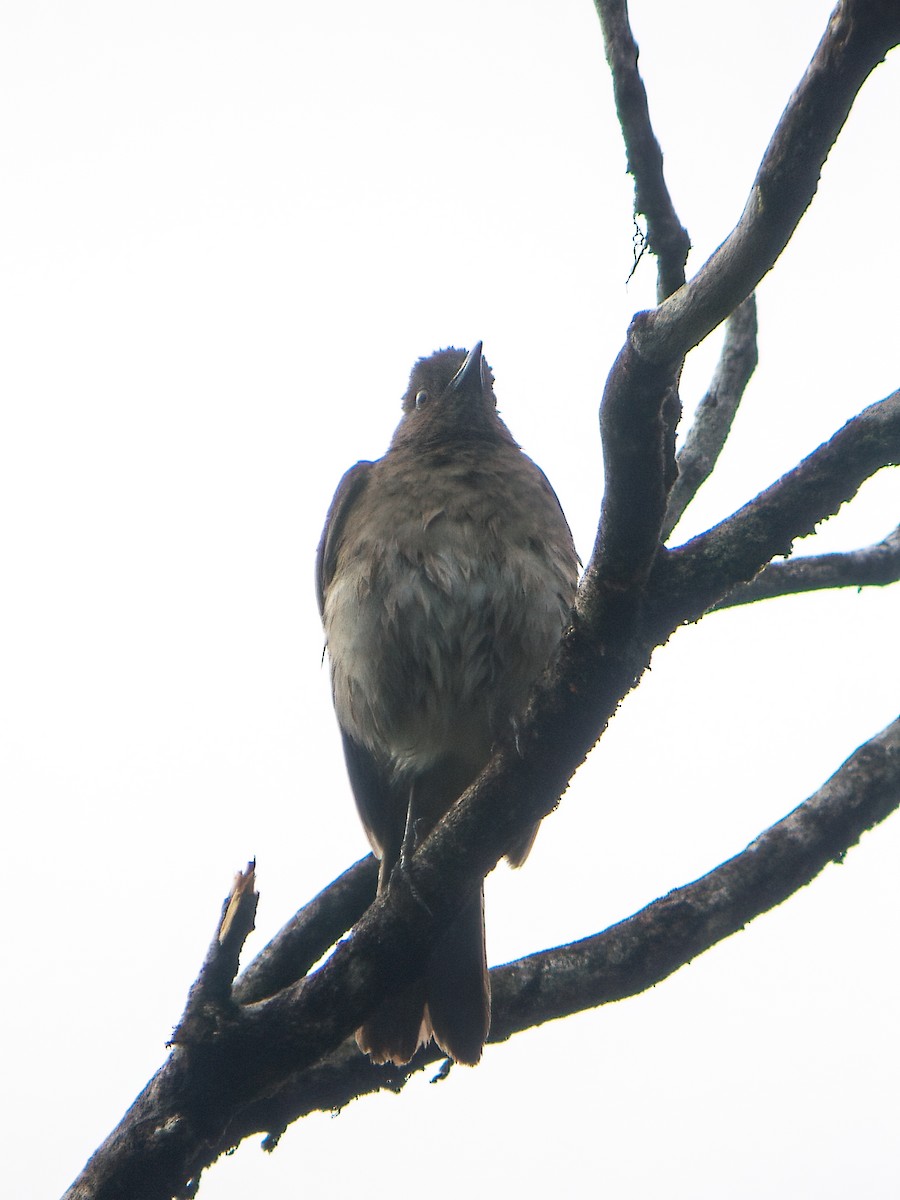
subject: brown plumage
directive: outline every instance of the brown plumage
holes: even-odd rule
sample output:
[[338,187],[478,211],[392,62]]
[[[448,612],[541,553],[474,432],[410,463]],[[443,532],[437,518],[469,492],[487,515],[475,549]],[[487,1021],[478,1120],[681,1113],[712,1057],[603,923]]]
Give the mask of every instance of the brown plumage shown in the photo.
[[[403,417],[383,458],[354,465],[340,483],[327,518],[317,556],[317,588],[330,659],[334,699],[352,788],[367,835],[381,860],[379,891],[385,890],[400,856],[407,818],[418,844],[484,767],[496,739],[515,720],[558,643],[574,598],[577,562],[571,535],[555,494],[542,472],[520,449],[497,414],[491,374],[478,344],[470,353],[450,348],[416,362],[403,403]],[[466,905],[435,947],[421,978],[391,996],[357,1034],[359,1045],[377,1062],[405,1063],[430,1036],[457,1062],[478,1062],[490,1024],[490,994],[484,946],[483,891]],[[533,841],[533,830],[507,853],[514,866],[523,862]]]

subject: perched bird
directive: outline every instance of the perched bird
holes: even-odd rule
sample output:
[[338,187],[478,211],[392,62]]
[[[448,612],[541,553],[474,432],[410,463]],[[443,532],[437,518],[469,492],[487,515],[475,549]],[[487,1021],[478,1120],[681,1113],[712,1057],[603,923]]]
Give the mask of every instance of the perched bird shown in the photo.
[[[449,347],[415,363],[402,404],[403,416],[384,457],[355,464],[343,477],[329,511],[317,555],[317,589],[331,667],[333,694],[349,776],[359,813],[380,864],[379,893],[385,891],[402,854],[404,861],[485,766],[495,742],[521,714],[532,686],[553,656],[573,604],[578,562],[571,534],[555,493],[541,470],[522,452],[497,413],[492,376],[479,343],[469,352]],[[490,1025],[490,993],[484,945],[483,889],[479,890],[435,946],[421,977],[389,998],[356,1034],[359,1046],[376,1062],[405,1063],[431,1036],[454,1061],[477,1064]],[[513,866],[523,863],[537,830],[531,829],[507,853]]]

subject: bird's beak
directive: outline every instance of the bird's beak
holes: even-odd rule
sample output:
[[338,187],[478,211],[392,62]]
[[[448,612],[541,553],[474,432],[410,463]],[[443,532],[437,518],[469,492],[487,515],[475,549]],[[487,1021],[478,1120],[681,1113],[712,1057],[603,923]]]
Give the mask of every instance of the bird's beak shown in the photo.
[[480,340],[469,352],[464,361],[450,382],[448,391],[460,391],[472,386],[477,383],[479,390],[484,391],[484,371],[482,349],[483,344]]

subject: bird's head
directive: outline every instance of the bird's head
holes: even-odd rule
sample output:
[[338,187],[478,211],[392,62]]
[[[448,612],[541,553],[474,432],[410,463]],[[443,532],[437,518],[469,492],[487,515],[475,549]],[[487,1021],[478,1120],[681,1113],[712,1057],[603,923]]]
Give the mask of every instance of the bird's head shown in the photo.
[[482,353],[482,343],[478,342],[469,352],[451,347],[419,359],[413,368],[402,405],[404,415],[393,439],[394,446],[412,441],[421,445],[452,440],[501,439],[511,441],[511,436],[497,413],[493,389],[494,377]]

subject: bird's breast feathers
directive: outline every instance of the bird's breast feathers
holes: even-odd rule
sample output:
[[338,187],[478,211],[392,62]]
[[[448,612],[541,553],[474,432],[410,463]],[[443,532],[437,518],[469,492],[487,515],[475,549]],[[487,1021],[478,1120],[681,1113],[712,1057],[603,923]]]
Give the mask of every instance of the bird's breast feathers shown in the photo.
[[[338,549],[338,566],[325,597],[324,616],[338,718],[349,734],[399,768],[422,765],[464,748],[483,759],[504,722],[516,713],[556,646],[573,600],[575,560],[568,531],[552,491],[530,461],[521,456],[534,472],[524,503],[506,488],[502,497],[483,486],[444,490],[433,477],[427,489],[391,490],[380,505],[370,493],[366,512],[357,515],[355,536]],[[536,485],[547,490],[547,496],[532,494]]]

